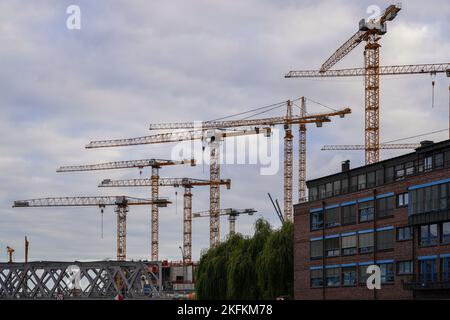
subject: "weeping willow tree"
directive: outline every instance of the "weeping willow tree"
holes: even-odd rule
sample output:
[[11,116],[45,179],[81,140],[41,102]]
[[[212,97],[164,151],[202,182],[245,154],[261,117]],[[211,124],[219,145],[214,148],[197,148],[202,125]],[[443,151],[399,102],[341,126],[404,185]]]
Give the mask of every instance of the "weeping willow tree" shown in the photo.
[[273,230],[267,221],[260,219],[255,224],[255,231],[253,237],[247,237],[237,234],[202,255],[197,272],[196,290],[198,299],[273,299],[279,296],[292,296],[293,288],[293,223],[284,223],[281,229]]

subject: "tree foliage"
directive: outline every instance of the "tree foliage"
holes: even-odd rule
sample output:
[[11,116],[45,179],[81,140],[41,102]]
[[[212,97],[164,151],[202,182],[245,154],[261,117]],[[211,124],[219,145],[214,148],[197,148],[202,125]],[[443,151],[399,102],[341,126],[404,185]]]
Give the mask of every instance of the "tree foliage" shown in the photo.
[[255,224],[255,231],[253,237],[247,237],[237,234],[202,255],[197,272],[196,290],[198,299],[273,299],[279,296],[292,296],[293,290],[293,223],[286,222],[279,230],[273,230],[268,222],[263,219],[258,219]]

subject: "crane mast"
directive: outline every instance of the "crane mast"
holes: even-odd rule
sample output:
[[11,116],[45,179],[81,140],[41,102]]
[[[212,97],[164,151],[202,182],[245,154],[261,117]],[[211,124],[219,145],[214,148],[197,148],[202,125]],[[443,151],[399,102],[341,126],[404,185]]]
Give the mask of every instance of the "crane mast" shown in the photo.
[[[306,145],[307,141],[306,136],[306,125],[300,122],[299,129],[299,166],[298,168],[299,172],[298,177],[298,202],[301,203],[306,202]],[[302,97],[301,100],[300,115],[303,119],[306,115],[306,104],[305,97]]]
[[292,122],[291,123],[292,115],[292,108],[293,104],[292,101],[288,101],[287,106],[287,110],[286,117],[287,121],[284,125],[285,134],[284,139],[284,217],[285,221],[293,221],[293,212],[292,195],[293,173],[293,145]]
[[92,197],[62,197],[42,198],[26,200],[19,200],[14,202],[13,206],[14,208],[33,207],[88,207],[97,206],[103,210],[107,206],[115,206],[115,212],[117,216],[117,261],[126,261],[126,219],[130,204],[131,206],[141,205],[151,205],[166,206],[171,202],[166,199],[162,198],[150,200],[124,196],[94,196]]

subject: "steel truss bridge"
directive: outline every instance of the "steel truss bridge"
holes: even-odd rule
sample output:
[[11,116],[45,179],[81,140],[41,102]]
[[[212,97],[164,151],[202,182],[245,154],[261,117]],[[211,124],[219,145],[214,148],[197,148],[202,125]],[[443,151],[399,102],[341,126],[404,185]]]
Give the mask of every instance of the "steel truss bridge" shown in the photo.
[[127,299],[161,299],[162,282],[161,263],[157,262],[100,261],[94,262],[52,262],[42,261],[40,262],[18,263],[0,263],[0,299],[12,300],[19,299],[38,300],[61,299],[113,299],[120,295]]

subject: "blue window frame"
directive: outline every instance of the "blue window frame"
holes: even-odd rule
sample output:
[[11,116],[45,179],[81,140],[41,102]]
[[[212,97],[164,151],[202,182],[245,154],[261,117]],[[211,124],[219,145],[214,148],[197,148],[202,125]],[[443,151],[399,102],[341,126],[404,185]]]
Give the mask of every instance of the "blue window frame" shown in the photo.
[[323,271],[320,267],[320,269],[314,269],[310,270],[310,285],[312,288],[316,288],[324,286],[323,285]]
[[450,222],[446,222],[442,224],[442,243],[450,243]]
[[326,279],[325,278],[325,283],[327,287],[339,287],[340,285],[341,280],[340,279],[340,268],[338,267],[333,267],[329,268],[327,267],[325,271],[325,275]]
[[441,257],[441,275],[442,281],[450,281],[450,256],[445,256],[447,257]]
[[413,235],[413,231],[412,227],[401,227],[397,228],[397,241],[400,241],[411,240]]
[[397,273],[400,275],[404,275],[413,274],[413,261],[399,261],[397,265]]
[[427,259],[419,259],[419,271],[420,281],[423,282],[435,282],[437,278],[436,269],[436,258],[429,258]]
[[342,282],[343,286],[356,286],[357,282],[357,278],[356,267],[343,267],[342,270]]
[[369,202],[360,203],[359,206],[359,221],[361,222],[365,222],[373,220],[374,216],[374,205],[373,201],[367,201]]
[[319,230],[323,228],[323,211],[318,211],[314,212],[311,212],[310,215],[311,226],[311,230]]
[[430,246],[438,244],[438,239],[439,241],[438,234],[438,225],[436,224],[432,224],[428,225],[424,225],[420,226],[420,245],[423,246]]
[[392,262],[388,263],[384,263],[380,264],[379,265],[381,272],[381,283],[393,283],[394,281],[394,263]]

